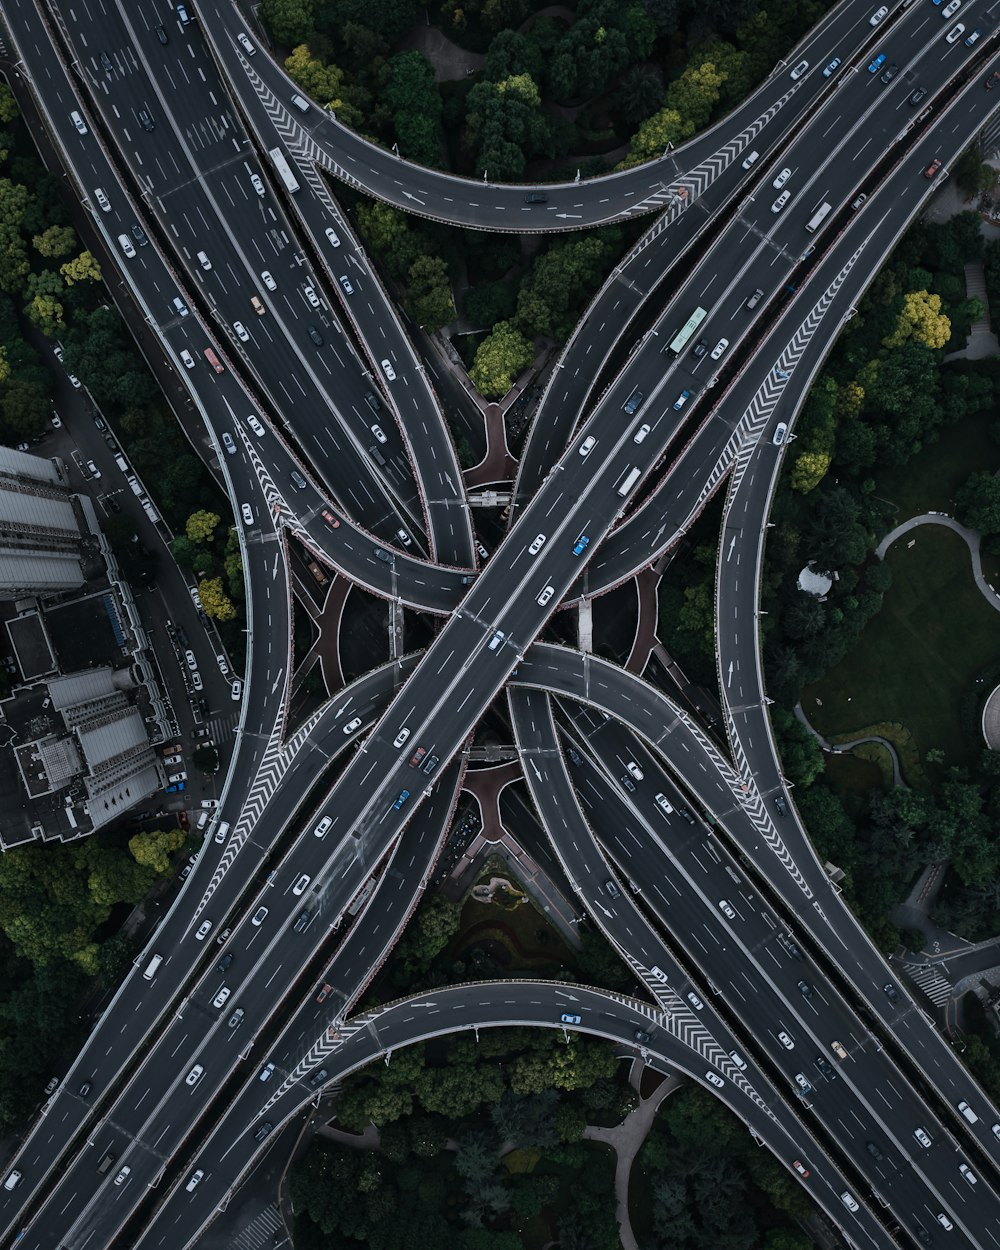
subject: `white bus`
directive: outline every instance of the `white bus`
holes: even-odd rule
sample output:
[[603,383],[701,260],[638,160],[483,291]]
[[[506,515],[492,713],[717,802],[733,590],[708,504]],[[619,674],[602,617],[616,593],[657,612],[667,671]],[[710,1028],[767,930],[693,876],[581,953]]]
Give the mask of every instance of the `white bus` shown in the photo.
[[811,233],[816,231],[820,225],[831,211],[832,206],[828,203],[824,201],[817,209],[806,225],[806,230]]
[[640,469],[637,467],[633,467],[629,471],[618,487],[616,492],[623,498],[629,494],[640,476]]
[[275,168],[288,192],[293,194],[299,190],[299,184],[292,172],[284,155],[279,148],[269,149],[269,155]]

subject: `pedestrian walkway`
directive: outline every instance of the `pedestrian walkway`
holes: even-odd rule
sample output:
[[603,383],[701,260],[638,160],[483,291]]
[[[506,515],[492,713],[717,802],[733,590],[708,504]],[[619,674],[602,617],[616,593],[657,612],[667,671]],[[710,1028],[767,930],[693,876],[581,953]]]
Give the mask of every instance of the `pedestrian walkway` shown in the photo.
[[883,560],[887,550],[898,538],[921,526],[931,524],[942,526],[951,530],[964,540],[969,548],[975,584],[990,606],[1000,612],[1000,596],[986,580],[983,574],[980,552],[980,533],[963,525],[945,513],[930,512],[911,518],[895,528],[880,542],[875,552],[878,559]]
[[[647,1137],[657,1114],[665,1098],[683,1086],[682,1078],[672,1074],[665,1078],[650,1097],[641,1100],[637,1108],[628,1114],[620,1124],[610,1128],[587,1126],[584,1130],[585,1139],[604,1143],[612,1148],[616,1155],[615,1183],[616,1211],[622,1250],[639,1250],[631,1225],[628,1201],[631,1173],[636,1157]],[[629,1082],[636,1087],[644,1065],[635,1063]]]

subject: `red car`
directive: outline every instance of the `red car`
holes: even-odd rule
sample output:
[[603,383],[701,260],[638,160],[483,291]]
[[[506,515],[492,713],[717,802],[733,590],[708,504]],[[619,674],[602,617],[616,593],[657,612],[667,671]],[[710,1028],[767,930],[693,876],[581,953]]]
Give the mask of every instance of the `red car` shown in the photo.
[[809,1169],[804,1166],[799,1160],[794,1160],[793,1165],[794,1169],[805,1179],[810,1175]]
[[929,179],[932,179],[940,169],[942,165],[942,161],[939,159],[934,159],[924,172],[924,176]]
[[323,509],[321,513],[322,518],[327,525],[333,529],[339,528],[340,522],[329,509]]
[[325,1000],[332,991],[333,987],[329,984],[324,984],[316,999],[316,1003],[323,1003]]

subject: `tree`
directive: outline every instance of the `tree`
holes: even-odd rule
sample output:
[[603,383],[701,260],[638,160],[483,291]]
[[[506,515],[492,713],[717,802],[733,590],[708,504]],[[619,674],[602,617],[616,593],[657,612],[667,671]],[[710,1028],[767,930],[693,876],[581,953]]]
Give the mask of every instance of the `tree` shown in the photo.
[[790,482],[792,489],[805,495],[817,487],[826,474],[830,466],[831,458],[830,454],[819,452],[804,452],[797,457],[794,464]]
[[190,515],[187,520],[185,529],[187,538],[191,543],[205,543],[211,541],[221,518],[218,514],[203,509]]
[[261,19],[277,43],[291,46],[307,38],[313,27],[314,16],[312,0],[262,0],[260,8]]
[[951,337],[951,324],[948,317],[941,312],[942,302],[940,295],[930,293],[926,290],[908,292],[904,297],[903,307],[900,311],[895,331],[883,341],[886,347],[898,347],[911,338],[927,347],[934,349],[944,347]]
[[57,300],[47,295],[36,295],[25,308],[24,312],[28,320],[49,337],[56,337],[63,322],[63,305]]
[[78,242],[76,233],[72,226],[51,225],[42,234],[36,234],[32,240],[32,244],[39,254],[47,258],[57,258],[68,255],[76,247]]
[[509,322],[503,321],[494,326],[493,331],[478,347],[474,363],[469,372],[470,379],[482,396],[489,398],[500,398],[510,390],[517,376],[532,363],[534,355],[531,343]]
[[234,619],[236,615],[236,608],[223,589],[221,578],[207,578],[202,580],[199,586],[199,592],[204,612],[212,619],[222,622]]
[[135,834],[129,841],[128,845],[130,853],[137,864],[152,869],[157,875],[164,875],[170,871],[170,856],[183,846],[186,836],[182,830],[178,829]]
[[60,272],[63,276],[67,285],[72,286],[81,282],[89,282],[93,283],[102,281],[102,272],[98,263],[90,251],[85,250],[72,260],[68,261],[60,267]]
[[985,535],[1000,533],[1000,479],[993,472],[979,471],[972,474],[958,490],[955,497],[957,517],[961,522]]
[[413,317],[422,328],[430,332],[440,329],[455,318],[455,310],[446,263],[439,257],[421,256],[411,265],[408,276],[407,300]]

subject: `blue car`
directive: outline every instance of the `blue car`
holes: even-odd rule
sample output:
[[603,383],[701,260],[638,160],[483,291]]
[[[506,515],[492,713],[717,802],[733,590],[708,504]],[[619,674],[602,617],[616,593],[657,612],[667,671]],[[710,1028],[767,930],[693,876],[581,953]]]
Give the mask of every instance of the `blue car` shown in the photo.
[[829,78],[841,64],[841,58],[837,57],[832,60],[823,70],[823,76]]
[[174,784],[164,788],[164,793],[171,794],[184,791],[186,785],[185,781],[180,783]]
[[581,534],[573,548],[573,554],[577,556],[581,555],[589,545],[590,540],[588,536],[584,534]]
[[393,805],[393,810],[400,810],[407,801],[410,796],[410,792],[406,789],[403,789],[396,800]]
[[886,60],[886,54],[881,52],[868,67],[869,73],[876,74]]

